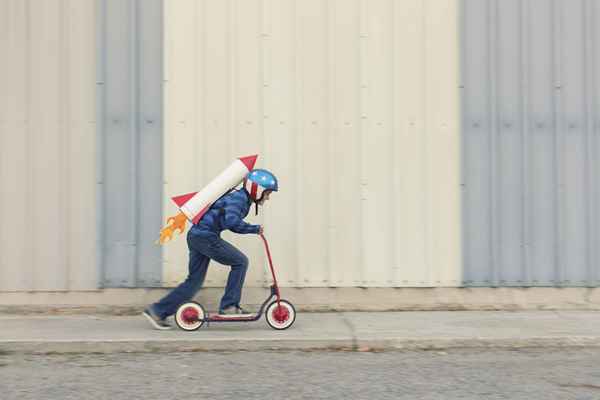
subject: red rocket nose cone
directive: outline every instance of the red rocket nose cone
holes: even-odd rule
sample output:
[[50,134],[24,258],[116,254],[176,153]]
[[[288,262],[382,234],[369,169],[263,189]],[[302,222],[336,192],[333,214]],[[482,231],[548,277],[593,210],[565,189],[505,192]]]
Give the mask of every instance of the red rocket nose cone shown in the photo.
[[250,155],[252,156],[240,157],[239,160],[243,162],[246,167],[247,167],[248,171],[252,171],[250,170],[254,169],[254,166],[258,157],[258,155]]

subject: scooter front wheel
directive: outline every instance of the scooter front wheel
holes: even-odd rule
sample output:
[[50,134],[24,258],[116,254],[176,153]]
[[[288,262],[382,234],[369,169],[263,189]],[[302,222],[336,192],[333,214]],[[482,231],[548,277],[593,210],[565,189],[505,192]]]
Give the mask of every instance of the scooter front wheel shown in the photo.
[[180,329],[187,331],[194,331],[200,328],[204,323],[206,313],[202,305],[196,302],[189,302],[183,304],[178,308],[174,318],[177,325]]
[[289,301],[281,299],[278,304],[276,300],[271,303],[267,306],[266,313],[266,320],[269,326],[274,329],[279,330],[284,330],[292,326],[295,321],[296,317],[296,312],[294,307]]

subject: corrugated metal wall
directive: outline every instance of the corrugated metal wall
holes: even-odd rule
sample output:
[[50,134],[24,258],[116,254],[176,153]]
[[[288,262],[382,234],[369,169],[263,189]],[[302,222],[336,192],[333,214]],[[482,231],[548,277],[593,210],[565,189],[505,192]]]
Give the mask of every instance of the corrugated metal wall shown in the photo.
[[463,140],[465,281],[469,285],[535,286],[539,285],[596,286],[600,283],[600,261],[598,257],[600,216],[598,211],[600,171],[600,143],[598,136],[600,129],[600,77],[597,71],[600,66],[600,3],[595,0],[466,0],[462,8],[462,28]]
[[155,244],[161,224],[162,192],[162,99],[162,74],[163,54],[162,35],[163,9],[162,0],[101,0],[97,2],[98,56],[98,118],[100,122],[98,129],[98,149],[99,155],[98,174],[101,187],[98,205],[100,216],[98,221],[101,243],[101,286],[110,287],[160,286],[162,273],[161,248]]
[[[256,221],[265,224],[283,284],[290,286],[452,286],[461,284],[459,131],[458,8],[457,1],[275,0],[184,0],[165,2],[165,217],[176,211],[167,197],[199,189],[237,156],[260,152],[259,166],[274,170],[280,177],[281,189]],[[187,271],[186,240],[179,238],[164,248],[164,281],[170,285],[183,278]],[[247,277],[248,285],[259,286],[265,284],[264,259],[258,238],[251,236],[234,240],[255,260]],[[227,269],[211,267],[206,285],[222,285]]]
[[95,154],[96,131],[95,102],[95,6],[93,0],[56,0],[40,1],[2,0],[0,6],[0,178],[0,290],[58,290],[93,289],[97,287],[96,251]]

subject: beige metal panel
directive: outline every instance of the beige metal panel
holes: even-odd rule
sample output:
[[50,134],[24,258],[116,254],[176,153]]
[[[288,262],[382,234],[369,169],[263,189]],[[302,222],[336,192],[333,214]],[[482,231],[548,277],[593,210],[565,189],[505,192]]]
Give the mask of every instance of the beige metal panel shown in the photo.
[[3,97],[0,151],[1,216],[0,233],[0,289],[6,290],[30,289],[33,266],[30,257],[29,237],[31,221],[26,212],[30,207],[30,169],[29,165],[30,155],[28,115],[29,117],[28,74],[29,59],[27,35],[29,2],[14,0],[0,3],[2,8],[0,15],[6,16],[6,28],[3,33],[2,63],[5,72],[0,77]]
[[[298,101],[296,94],[297,81],[296,34],[295,6],[293,0],[271,0],[263,3],[265,27],[262,37],[263,71],[258,71],[258,76],[264,76],[264,99],[262,103],[265,114],[263,127],[265,134],[265,143],[269,149],[263,160],[268,167],[277,170],[281,191],[273,196],[266,212],[266,233],[271,243],[273,255],[278,267],[279,280],[284,284],[291,285],[300,280],[300,253],[297,245],[298,237],[297,222],[299,215],[296,211],[299,206],[300,185],[296,183],[298,156],[298,122],[295,111]],[[256,94],[260,99],[261,91]]]
[[462,262],[460,232],[461,217],[460,212],[460,140],[459,47],[458,0],[442,2],[427,0],[425,10],[425,64],[426,74],[425,93],[426,99],[425,108],[427,144],[427,155],[428,159],[427,194],[429,209],[429,222],[428,253],[430,257],[430,282],[435,286],[458,285],[462,284]]
[[96,263],[91,260],[96,260],[96,164],[96,64],[96,0],[68,0],[65,5],[65,22],[63,28],[65,32],[66,67],[68,107],[65,107],[63,116],[67,130],[66,136],[67,182],[66,192],[68,201],[65,205],[68,224],[67,229],[68,285],[69,289],[96,289],[98,281],[98,272]]
[[40,221],[30,232],[32,245],[36,249],[30,253],[30,261],[33,268],[32,287],[36,289],[67,289],[66,251],[65,207],[65,182],[66,174],[64,148],[64,129],[61,119],[66,100],[64,90],[65,80],[60,18],[64,16],[60,3],[44,2],[32,2],[29,12],[30,66],[29,85],[28,90],[30,102],[30,133],[31,199],[30,217],[35,221]]
[[[204,182],[203,159],[197,155],[203,153],[204,145],[202,133],[203,115],[202,111],[203,105],[204,60],[203,41],[196,40],[198,30],[203,29],[205,16],[203,1],[190,0],[169,2],[164,3],[164,52],[165,56],[164,65],[165,82],[164,91],[165,101],[164,122],[165,132],[170,132],[164,136],[165,182],[165,191],[164,216],[172,215],[177,211],[168,197],[198,190],[198,182]],[[164,265],[163,272],[163,281],[167,284],[175,283],[187,274],[187,245],[185,239],[173,241],[164,247],[163,254]]]
[[396,138],[394,165],[395,176],[394,193],[396,204],[394,217],[397,230],[395,251],[396,282],[401,285],[429,285],[428,273],[430,268],[427,245],[427,227],[426,222],[428,218],[426,179],[425,175],[427,168],[425,156],[428,150],[426,146],[425,115],[424,105],[426,100],[424,86],[426,78],[424,51],[425,26],[424,21],[424,2],[420,0],[413,0],[394,4],[394,71],[396,71],[394,82],[394,126],[397,133]]
[[364,274],[363,279],[366,286],[393,286],[393,281],[395,225],[395,199],[393,195],[394,175],[393,161],[395,154],[394,137],[396,133],[392,125],[393,117],[393,79],[392,58],[394,53],[393,42],[393,2],[388,0],[362,1],[360,30],[361,70],[360,76],[362,169],[361,178],[362,194],[363,238],[363,266],[368,266],[368,272]]
[[[457,2],[423,1],[266,0],[253,2],[236,1],[170,2],[166,4],[167,71],[166,128],[165,170],[168,177],[165,196],[197,190],[238,154],[260,151],[259,166],[272,169],[280,176],[281,188],[257,222],[265,222],[283,284],[290,286],[410,286],[455,285],[460,282],[460,259],[458,81]],[[187,257],[184,240],[166,246],[165,281],[183,277]],[[229,236],[254,260],[264,260],[254,237]],[[195,104],[193,115],[185,115],[185,123],[194,124],[190,137],[181,134],[180,114],[189,107],[188,100]],[[210,285],[223,285],[225,270],[210,271]],[[248,285],[262,285],[260,271],[251,268]],[[181,31],[188,25],[196,26],[191,36]],[[175,211],[167,200],[165,214]]]
[[2,54],[6,55],[6,73],[2,74],[3,84],[8,101],[2,103],[2,130],[0,186],[3,194],[0,211],[4,224],[1,231],[0,290],[49,290],[92,289],[96,287],[95,242],[95,168],[94,163],[95,129],[93,125],[95,85],[94,1],[63,1],[5,1],[0,4],[0,14],[8,16],[7,36],[3,43]]
[[330,258],[329,273],[331,286],[362,286],[367,276],[363,267],[363,229],[360,215],[362,196],[360,181],[361,161],[361,112],[360,95],[361,89],[359,85],[361,70],[360,63],[361,49],[358,45],[359,37],[360,3],[338,0],[330,4],[330,24],[329,33],[330,53],[329,106],[331,111],[329,167],[330,199]]

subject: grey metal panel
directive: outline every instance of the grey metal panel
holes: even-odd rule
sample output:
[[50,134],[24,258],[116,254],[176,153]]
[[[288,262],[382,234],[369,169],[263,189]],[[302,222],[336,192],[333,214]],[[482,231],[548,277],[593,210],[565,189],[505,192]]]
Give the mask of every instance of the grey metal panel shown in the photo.
[[100,133],[103,150],[103,225],[102,236],[104,247],[102,285],[106,287],[127,286],[149,286],[158,284],[160,277],[160,248],[152,244],[160,226],[161,213],[159,208],[162,191],[161,133],[162,129],[162,39],[162,1],[131,1],[104,0],[101,24],[104,29],[101,55],[105,58],[98,61],[104,68],[104,79],[102,121]]
[[464,0],[463,4],[461,40],[463,87],[463,177],[465,186],[463,218],[465,285],[506,285],[529,286],[561,285],[598,285],[597,236],[598,126],[598,90],[595,69],[598,58],[598,4],[592,0],[563,1],[559,0]]
[[162,263],[160,247],[155,244],[161,225],[163,190],[162,173],[163,169],[162,158],[163,151],[162,142],[163,132],[162,103],[163,95],[162,85],[163,75],[163,0],[145,0],[138,3],[138,33],[139,37],[138,62],[139,83],[138,94],[139,107],[138,118],[139,139],[138,146],[138,193],[137,206],[138,216],[137,249],[137,286],[160,286],[162,277]]

